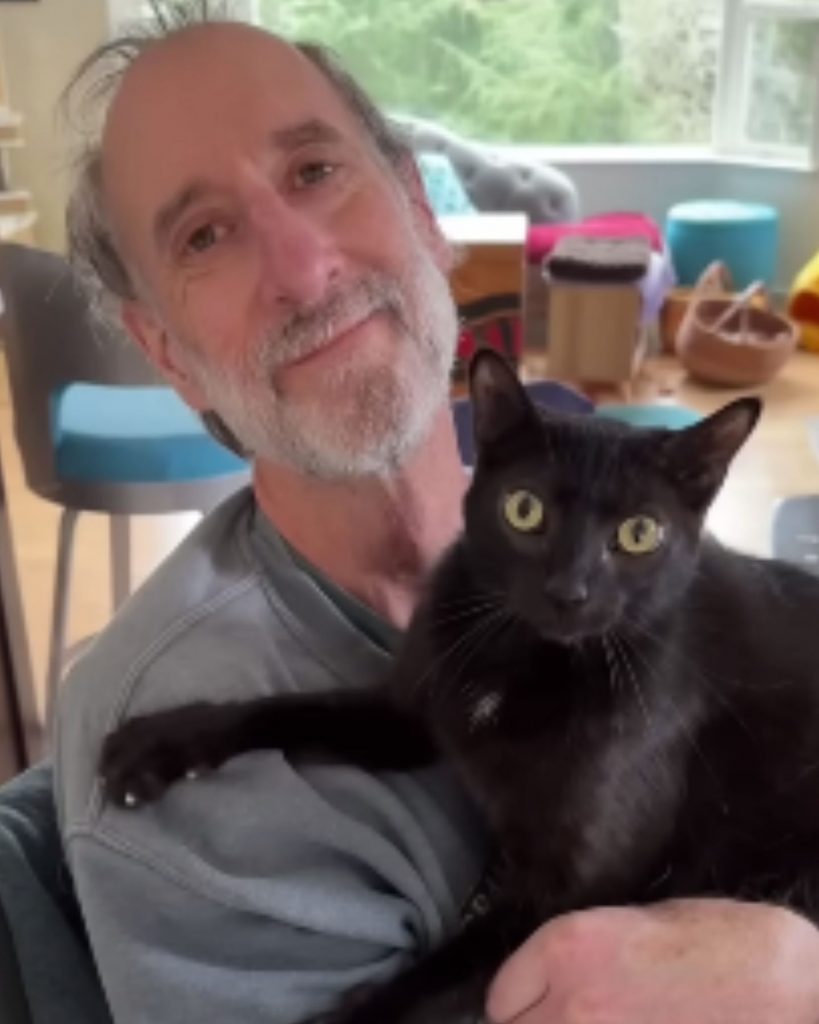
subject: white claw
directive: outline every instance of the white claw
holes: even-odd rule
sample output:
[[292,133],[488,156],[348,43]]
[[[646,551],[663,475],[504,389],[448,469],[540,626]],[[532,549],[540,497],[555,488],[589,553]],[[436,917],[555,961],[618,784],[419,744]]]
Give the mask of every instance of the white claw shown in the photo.
[[138,802],[136,795],[130,792],[125,792],[123,799],[124,804],[128,807],[135,807]]

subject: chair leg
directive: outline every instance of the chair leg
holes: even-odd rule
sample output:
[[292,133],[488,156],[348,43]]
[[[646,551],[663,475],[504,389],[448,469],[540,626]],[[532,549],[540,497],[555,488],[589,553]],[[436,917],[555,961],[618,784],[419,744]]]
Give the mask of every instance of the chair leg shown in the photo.
[[57,565],[55,577],[52,612],[52,620],[46,692],[46,706],[45,710],[46,726],[50,730],[53,719],[56,697],[62,673],[66,637],[67,615],[70,584],[70,575],[75,529],[79,514],[78,510],[64,507],[60,520],[58,540]]
[[112,605],[114,613],[131,593],[131,538],[129,517],[125,515],[112,515],[109,520],[110,530]]

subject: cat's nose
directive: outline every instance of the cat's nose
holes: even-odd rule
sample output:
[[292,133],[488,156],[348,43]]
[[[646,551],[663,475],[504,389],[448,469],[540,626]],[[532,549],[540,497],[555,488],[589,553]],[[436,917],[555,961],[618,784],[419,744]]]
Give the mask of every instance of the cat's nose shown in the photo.
[[582,581],[573,580],[569,581],[550,581],[545,586],[545,593],[548,600],[557,607],[571,609],[577,609],[588,601],[589,597],[588,585]]

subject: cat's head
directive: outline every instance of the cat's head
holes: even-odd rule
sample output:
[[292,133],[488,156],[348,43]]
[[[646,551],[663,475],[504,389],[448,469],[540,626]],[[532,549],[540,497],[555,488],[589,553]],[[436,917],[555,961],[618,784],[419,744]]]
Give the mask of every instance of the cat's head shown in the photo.
[[477,454],[474,476],[465,501],[465,545],[476,579],[514,614],[552,641],[574,643],[631,624],[648,623],[681,594],[696,570],[703,518],[720,487],[732,459],[756,423],[762,404],[755,398],[738,399],[693,426],[681,430],[641,429],[595,416],[553,414],[535,407],[505,359],[484,349],[472,360],[470,376]]

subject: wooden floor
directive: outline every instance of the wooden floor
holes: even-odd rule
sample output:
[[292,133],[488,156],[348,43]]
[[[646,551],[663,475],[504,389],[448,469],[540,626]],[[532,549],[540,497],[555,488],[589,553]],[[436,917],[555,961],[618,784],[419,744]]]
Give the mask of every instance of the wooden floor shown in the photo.
[[[711,527],[722,540],[748,551],[766,553],[772,509],[779,498],[793,493],[819,492],[819,460],[811,451],[805,425],[809,417],[819,416],[819,357],[799,352],[776,381],[764,390],[766,410],[759,428],[737,461],[733,472],[711,515]],[[5,472],[34,671],[41,699],[45,671],[59,509],[33,496],[26,488],[13,436],[5,366],[0,356],[0,448]],[[78,530],[70,621],[70,641],[77,641],[101,629],[110,614],[107,522],[101,515],[82,516]],[[708,390],[689,382],[673,359],[650,362],[637,387],[636,399],[658,398],[684,403],[707,413],[736,393]],[[134,527],[134,572],[137,580],[144,578],[189,530],[198,517],[190,515],[138,518]]]

